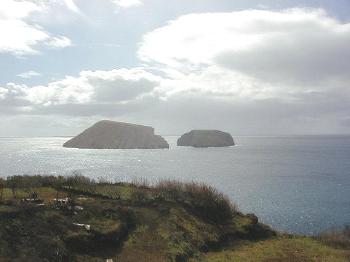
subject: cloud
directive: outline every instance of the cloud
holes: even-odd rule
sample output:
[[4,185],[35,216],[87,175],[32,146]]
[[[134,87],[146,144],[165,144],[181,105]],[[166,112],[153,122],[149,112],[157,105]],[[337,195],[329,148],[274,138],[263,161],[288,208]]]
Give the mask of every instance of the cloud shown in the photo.
[[34,77],[41,76],[41,74],[35,71],[31,70],[30,71],[24,72],[20,74],[16,75],[22,78],[27,79]]
[[71,40],[69,38],[62,36],[58,36],[60,37],[53,37],[48,41],[45,44],[49,47],[55,49],[63,48],[71,46],[72,44]]
[[19,56],[38,54],[39,52],[40,45],[44,45],[51,48],[62,48],[71,45],[70,40],[66,37],[52,35],[39,25],[34,23],[29,22],[29,21],[33,14],[37,14],[44,11],[44,6],[31,1],[2,0],[0,3],[0,32],[1,36],[0,43],[0,53],[8,53]]
[[325,11],[317,9],[292,9],[280,11],[249,10],[226,13],[214,13],[192,14],[182,16],[164,26],[146,34],[141,42],[138,54],[141,60],[165,72],[172,78],[185,84],[180,87],[179,91],[188,90],[192,92],[194,88],[198,91],[207,92],[212,91],[213,95],[241,96],[251,99],[277,98],[282,99],[295,99],[300,94],[318,91],[329,92],[335,87],[347,88],[350,82],[349,72],[350,68],[350,50],[347,46],[350,42],[350,24],[341,22],[327,15]]
[[350,24],[342,22],[328,15],[324,10],[299,8],[279,11],[257,10],[247,10],[228,13],[205,13],[184,15],[144,35],[138,51],[138,57],[153,70],[161,71],[165,79],[162,83],[162,95],[167,101],[160,106],[167,108],[167,118],[161,115],[162,109],[158,108],[151,115],[171,128],[176,128],[166,119],[182,119],[175,122],[191,128],[224,128],[245,134],[345,133],[350,131],[347,124],[350,99],[350,77],[348,73],[350,69]]
[[49,27],[54,26],[56,27],[61,26],[70,26],[75,23],[90,22],[89,18],[83,11],[80,7],[89,7],[94,1],[84,1],[84,5],[78,5],[76,0],[42,0],[44,1],[27,0],[35,3],[40,6],[41,10],[33,15],[30,16],[30,20],[35,23]]
[[118,7],[120,8],[124,8],[137,7],[143,5],[143,2],[140,0],[111,0],[113,4],[114,4]]
[[81,14],[82,14],[82,13],[78,6],[75,4],[74,0],[64,0],[65,3],[69,10],[70,10],[76,13]]
[[0,114],[5,115],[9,115],[27,113],[30,109],[30,107],[31,103],[25,99],[26,89],[27,91],[27,87],[26,85],[22,85],[11,83],[7,83],[4,87],[0,87]]
[[76,77],[68,76],[61,80],[49,83],[48,85],[39,85],[30,87],[26,85],[21,85],[10,83],[0,88],[0,107],[8,109],[2,111],[3,114],[9,112],[27,114],[51,114],[74,115],[118,115],[135,110],[142,110],[142,106],[156,103],[158,100],[157,88],[160,82],[160,78],[139,68],[132,69],[119,69],[107,71],[83,71]]
[[101,117],[152,125],[163,133],[181,133],[192,128],[216,128],[230,131],[236,134],[292,134],[343,133],[350,132],[349,118],[350,104],[349,76],[350,62],[350,52],[347,45],[350,41],[350,25],[331,17],[321,10],[309,9],[293,9],[279,11],[257,10],[249,10],[226,13],[213,13],[191,14],[180,17],[144,35],[137,54],[143,67],[125,69],[82,71],[78,76],[68,76],[60,80],[43,85],[30,86],[11,83],[0,87],[0,114],[34,115],[46,118],[51,114],[57,119],[92,117],[93,121]]
[[2,0],[0,4],[0,15],[1,19],[20,19],[27,16],[32,12],[40,10],[40,7],[33,2],[29,1],[24,1],[6,0]]

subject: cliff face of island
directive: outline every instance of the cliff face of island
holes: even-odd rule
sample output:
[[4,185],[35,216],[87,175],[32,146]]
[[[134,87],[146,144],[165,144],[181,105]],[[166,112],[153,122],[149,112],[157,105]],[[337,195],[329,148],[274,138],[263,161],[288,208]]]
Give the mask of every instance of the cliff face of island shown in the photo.
[[187,133],[186,133],[180,137],[177,141],[177,145],[180,146],[204,147],[223,147],[232,146],[234,145],[234,141],[231,135],[228,133],[222,131],[216,130],[193,130]]
[[163,137],[154,134],[154,129],[151,127],[126,123],[103,120],[90,127],[77,136],[66,142],[63,146],[69,148],[92,149],[146,149],[169,148],[169,145]]

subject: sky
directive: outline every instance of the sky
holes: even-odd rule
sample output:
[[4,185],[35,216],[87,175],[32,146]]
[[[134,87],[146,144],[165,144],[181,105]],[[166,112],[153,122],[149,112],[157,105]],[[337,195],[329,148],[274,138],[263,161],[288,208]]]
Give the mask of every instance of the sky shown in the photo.
[[181,0],[175,1],[153,0],[0,0],[0,136],[68,136],[75,135],[99,120],[106,119],[153,126],[158,134],[169,135],[178,135],[193,129],[218,129],[230,132],[234,135],[297,135],[350,134],[350,0],[344,0],[269,0],[265,1],[251,0]]

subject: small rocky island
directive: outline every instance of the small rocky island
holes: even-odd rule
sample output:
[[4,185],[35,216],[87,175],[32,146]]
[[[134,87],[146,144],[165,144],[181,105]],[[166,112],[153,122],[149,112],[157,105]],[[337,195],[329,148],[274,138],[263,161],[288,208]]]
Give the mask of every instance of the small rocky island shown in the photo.
[[66,142],[63,146],[69,148],[92,149],[146,149],[169,148],[169,145],[163,137],[154,134],[154,129],[151,127],[107,120],[98,122],[75,137]]
[[205,147],[223,147],[232,146],[234,145],[234,141],[232,137],[229,133],[217,130],[193,130],[187,133],[186,133],[180,137],[177,141],[177,145],[180,146]]

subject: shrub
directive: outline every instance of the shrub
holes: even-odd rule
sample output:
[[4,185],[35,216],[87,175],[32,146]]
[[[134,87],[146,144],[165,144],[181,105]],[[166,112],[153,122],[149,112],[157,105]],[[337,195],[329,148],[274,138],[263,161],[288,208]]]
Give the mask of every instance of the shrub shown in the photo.
[[3,198],[3,193],[5,186],[5,180],[1,178],[0,179],[0,204],[2,202]]
[[334,247],[343,248],[350,248],[350,226],[345,226],[343,230],[331,230],[321,233],[317,238],[322,242],[326,244]]
[[163,198],[170,200],[179,201],[180,201],[182,196],[184,196],[183,191],[183,183],[179,182],[180,181],[168,180],[160,180],[154,187],[155,193]]
[[132,203],[139,204],[145,202],[148,198],[147,193],[143,190],[141,190],[137,189],[132,191],[130,199]]
[[143,177],[134,177],[131,182],[131,186],[138,188],[149,188],[150,186],[150,185],[147,179]]
[[17,197],[17,191],[20,187],[21,186],[22,176],[12,176],[7,178],[6,183],[9,188],[11,188],[12,193],[14,198],[16,199]]
[[74,171],[73,174],[73,175],[66,177],[63,182],[63,185],[68,187],[68,189],[73,189],[80,190],[86,192],[91,192],[91,187],[97,183],[93,180],[80,174],[78,171]]
[[225,195],[219,192],[214,188],[203,183],[199,183],[193,182],[189,183],[185,183],[177,181],[162,180],[154,187],[156,194],[163,196],[165,199],[180,202],[182,202],[198,215],[207,220],[217,223],[224,223],[232,219],[236,208]]

